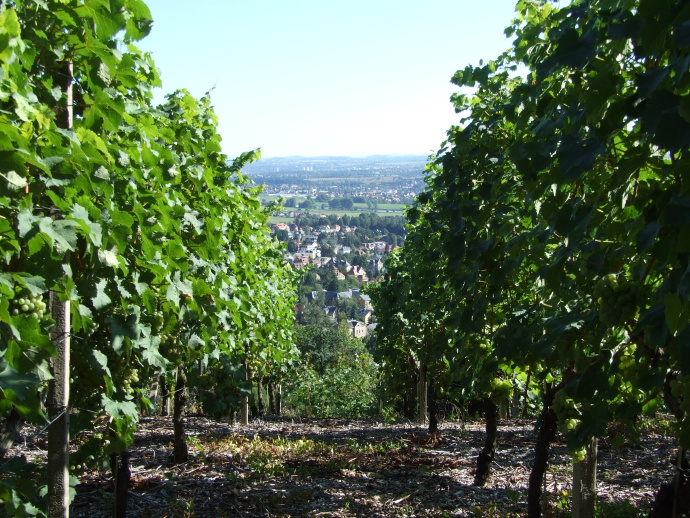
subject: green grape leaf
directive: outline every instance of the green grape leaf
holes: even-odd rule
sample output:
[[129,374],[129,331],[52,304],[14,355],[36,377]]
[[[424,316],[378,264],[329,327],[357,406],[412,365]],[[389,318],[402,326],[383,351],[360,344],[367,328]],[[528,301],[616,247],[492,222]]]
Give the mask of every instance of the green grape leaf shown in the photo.
[[666,293],[664,297],[664,309],[667,327],[669,331],[672,335],[676,335],[678,331],[685,328],[690,320],[690,305],[684,304],[681,300],[679,295],[675,293]]
[[4,192],[18,191],[25,188],[29,184],[24,177],[18,175],[15,171],[11,170],[6,173],[0,173],[0,177],[2,177],[4,181]]
[[70,217],[75,220],[76,220],[79,227],[90,240],[93,245],[97,247],[101,246],[102,238],[102,228],[100,224],[92,221],[91,220],[87,210],[80,205],[75,203],[72,207]]
[[106,355],[100,351],[96,350],[92,350],[92,355],[96,362],[100,367],[102,369],[102,373],[108,377],[112,377],[108,364],[108,360]]
[[110,398],[104,394],[101,394],[101,399],[104,410],[111,416],[116,419],[131,418],[129,419],[138,420],[138,412],[136,404],[132,401],[118,401]]
[[108,40],[120,30],[124,28],[124,16],[120,13],[116,13],[111,10],[110,3],[106,0],[85,0],[85,2],[74,10],[77,15],[83,19],[92,19],[94,23],[97,37],[101,40]]
[[20,400],[26,399],[30,391],[40,384],[39,378],[34,374],[20,374],[5,361],[4,359],[0,358],[0,388],[4,393],[6,398],[9,390]]
[[112,300],[108,294],[106,293],[107,289],[107,282],[105,279],[101,279],[95,284],[94,289],[94,294],[91,298],[91,301],[94,307],[97,311],[101,311],[107,307],[112,303]]
[[143,346],[142,359],[151,366],[163,369],[167,369],[169,362],[161,354],[158,348],[160,341],[157,337],[150,338],[139,341],[139,345]]
[[117,314],[113,314],[106,319],[106,321],[109,325],[112,341],[112,348],[118,355],[122,353],[125,339],[126,338],[133,340],[139,339],[140,333],[140,329],[137,315],[133,314],[125,316]]

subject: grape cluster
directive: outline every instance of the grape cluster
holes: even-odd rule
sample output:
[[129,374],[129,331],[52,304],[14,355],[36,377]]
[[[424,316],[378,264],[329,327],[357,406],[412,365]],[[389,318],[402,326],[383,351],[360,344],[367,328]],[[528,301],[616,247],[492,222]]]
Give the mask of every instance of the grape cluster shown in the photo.
[[[671,391],[672,396],[676,398],[682,398],[685,394],[687,387],[687,382],[689,381],[686,377],[682,376],[678,376],[670,381],[669,384]],[[685,408],[682,410],[690,410],[690,408]]]
[[43,320],[47,306],[41,295],[21,293],[18,297],[11,300],[12,307],[11,312],[14,315],[25,314],[30,315],[39,320]]
[[552,409],[555,413],[558,419],[560,430],[565,433],[576,429],[580,422],[578,418],[580,413],[574,400],[567,395],[564,390],[560,390],[555,395],[552,405]]
[[135,387],[139,382],[139,373],[143,367],[135,360],[131,358],[127,358],[123,355],[117,355],[110,346],[105,352],[109,369],[112,377],[112,382],[116,389],[122,389],[127,396],[132,396],[135,391]]
[[476,334],[474,334],[467,338],[467,344],[466,346],[469,354],[476,355],[480,357],[485,357],[490,355],[492,348],[490,342],[483,336]]
[[623,279],[617,279],[615,275],[611,274],[598,281],[593,290],[593,297],[599,307],[599,316],[602,323],[608,327],[614,327],[622,325],[634,318],[643,299],[643,294],[642,289],[639,285]]
[[176,361],[181,360],[181,352],[183,349],[181,336],[178,334],[163,334],[158,336],[161,340],[158,347],[161,354],[168,359],[172,361]]
[[[565,434],[574,433],[581,424],[580,411],[577,405],[573,399],[568,397],[564,390],[560,390],[555,396],[552,405],[552,409],[557,415],[560,431]],[[569,451],[575,463],[583,461],[586,455],[585,447]]]
[[122,381],[122,387],[126,394],[130,395],[134,394],[134,389],[131,384],[137,384],[139,381],[138,371],[130,367],[128,368],[123,368],[118,374]]
[[[80,330],[75,330],[76,339],[71,342],[71,349],[72,377],[70,381],[70,404],[77,407],[89,408],[93,405],[100,405],[101,387],[100,376],[102,372],[93,361],[95,351],[103,352],[110,348],[110,337],[104,328],[100,328],[97,321],[89,319],[84,319]],[[90,382],[86,382],[78,376],[79,372],[87,372]]]
[[490,383],[491,391],[491,399],[497,404],[504,400],[508,398],[512,395],[513,387],[511,382],[507,379],[493,378]]
[[623,351],[621,355],[618,367],[624,380],[633,381],[637,380],[638,368],[637,362],[635,359],[635,351],[638,347],[634,344],[628,344]]
[[151,331],[152,336],[157,336],[160,340],[159,350],[164,354],[167,354],[179,345],[179,334],[173,334],[169,332],[164,332],[165,322],[165,317],[162,311],[158,310],[150,317]]
[[173,348],[181,344],[179,335],[170,334],[166,334],[168,333],[159,335],[161,343],[161,347]]
[[570,451],[571,457],[572,457],[574,462],[576,463],[584,461],[584,460],[586,456],[586,450],[585,446],[575,450]]
[[160,336],[164,326],[165,320],[163,312],[159,310],[150,315],[146,318],[146,322],[150,324],[151,328],[151,332],[153,336]]

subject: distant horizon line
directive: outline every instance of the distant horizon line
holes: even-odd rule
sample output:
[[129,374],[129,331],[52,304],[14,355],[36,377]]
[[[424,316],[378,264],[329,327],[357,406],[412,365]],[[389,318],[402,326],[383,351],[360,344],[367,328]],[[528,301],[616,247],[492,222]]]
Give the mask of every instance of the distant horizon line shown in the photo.
[[431,154],[419,153],[376,153],[372,154],[359,154],[355,155],[341,154],[329,154],[307,155],[298,154],[294,155],[268,156],[270,157],[261,156],[260,160],[269,159],[283,159],[290,158],[288,159],[299,158],[360,158],[383,157],[423,157],[428,158]]

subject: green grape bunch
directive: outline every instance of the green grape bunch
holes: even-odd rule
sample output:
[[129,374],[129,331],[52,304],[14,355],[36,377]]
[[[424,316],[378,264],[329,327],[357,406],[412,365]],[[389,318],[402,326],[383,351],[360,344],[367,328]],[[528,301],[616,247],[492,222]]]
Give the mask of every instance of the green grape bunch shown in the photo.
[[468,339],[467,346],[469,351],[481,357],[489,356],[492,350],[489,340],[484,337],[480,335],[472,334]]
[[149,324],[150,323],[151,327],[151,331],[153,335],[159,336],[165,323],[165,320],[163,312],[157,309],[148,319]]
[[19,293],[19,296],[11,300],[11,314],[15,316],[22,314],[29,315],[40,321],[44,318],[47,309],[47,305],[43,300],[42,295],[23,293]]
[[114,380],[116,383],[116,385],[121,387],[127,395],[133,395],[135,391],[135,387],[139,382],[139,377],[137,369],[132,368],[130,364],[128,364],[127,367],[123,368],[118,371],[116,375],[118,379]]
[[513,391],[513,387],[511,381],[507,379],[493,378],[490,383],[491,393],[490,397],[497,404],[511,396]]
[[650,366],[650,359],[644,356],[638,358],[635,354],[637,347],[635,344],[626,344],[618,357],[618,368],[623,380],[628,382],[635,386],[637,386],[645,372],[649,372]]
[[[567,436],[575,434],[582,423],[581,415],[581,411],[578,404],[566,394],[565,390],[559,390],[555,396],[552,405],[552,409],[556,414],[558,422],[558,428],[560,432]],[[583,461],[586,455],[586,449],[582,447],[575,449],[569,449],[569,453],[575,463]]]
[[559,390],[554,397],[552,405],[552,409],[556,414],[560,422],[563,421],[567,418],[572,417],[576,417],[579,413],[575,401],[566,394],[565,390]]
[[569,452],[574,462],[577,463],[584,461],[586,456],[586,448],[582,447],[575,450],[570,450]]
[[600,321],[607,327],[615,327],[624,325],[634,319],[643,303],[644,298],[642,287],[638,284],[621,278],[617,278],[615,274],[611,274],[598,281],[593,290],[593,298],[598,305]]
[[566,394],[565,390],[559,390],[555,396],[552,405],[552,409],[555,413],[557,417],[560,431],[565,434],[574,430],[580,425],[580,411],[575,401]]
[[168,358],[173,357],[177,357],[179,354],[179,352],[182,348],[182,342],[181,338],[179,334],[171,334],[166,333],[158,335],[160,339],[159,349],[162,354]]

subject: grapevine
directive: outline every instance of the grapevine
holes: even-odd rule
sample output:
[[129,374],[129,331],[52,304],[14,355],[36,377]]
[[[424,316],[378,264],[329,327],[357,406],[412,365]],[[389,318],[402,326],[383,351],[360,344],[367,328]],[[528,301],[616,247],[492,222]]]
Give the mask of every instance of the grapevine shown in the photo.
[[[572,448],[573,460],[581,461],[585,451],[578,446],[604,434],[608,424],[618,419],[631,423],[642,411],[652,412],[668,372],[679,373],[672,389],[683,400],[676,433],[680,446],[688,447],[687,400],[689,309],[687,238],[690,228],[687,212],[689,188],[684,166],[690,152],[690,123],[682,110],[688,98],[687,78],[668,72],[681,69],[690,55],[690,46],[676,32],[690,21],[690,13],[679,0],[668,3],[614,1],[606,3],[573,2],[560,8],[551,2],[533,2],[519,12],[507,31],[515,46],[493,60],[459,70],[452,79],[457,86],[472,89],[472,94],[459,93],[452,98],[460,118],[428,167],[427,186],[407,212],[410,228],[404,245],[392,262],[395,275],[378,293],[385,318],[380,319],[380,332],[392,353],[410,346],[418,357],[454,357],[447,349],[425,339],[419,322],[443,320],[449,339],[463,354],[462,374],[488,386],[499,363],[514,364],[543,372],[549,384],[566,383],[554,404],[559,426]],[[479,355],[455,336],[488,331],[494,369],[467,367]],[[544,448],[530,480],[528,515],[540,516],[540,480],[546,468]],[[552,428],[544,418],[545,437]]]
[[[264,224],[268,216],[240,168],[259,154],[250,151],[231,161],[221,151],[221,141],[209,97],[199,100],[182,91],[171,94],[162,106],[152,107],[152,88],[161,84],[153,60],[134,45],[151,27],[150,12],[142,0],[116,4],[28,0],[0,4],[0,91],[13,93],[1,98],[0,122],[5,160],[0,161],[0,225],[3,268],[0,281],[0,354],[9,367],[6,371],[29,389],[3,407],[36,421],[43,417],[35,394],[42,389],[48,359],[55,349],[48,334],[50,325],[43,293],[51,290],[70,304],[72,328],[71,405],[77,422],[93,435],[71,464],[78,471],[79,467],[125,450],[132,440],[139,409],[149,404],[144,394],[152,377],[200,359],[212,362],[245,349],[238,345],[258,336],[271,338],[251,340],[256,351],[271,350],[279,370],[290,357],[293,296],[292,277]],[[0,500],[13,503],[22,500],[1,486]],[[68,117],[70,93],[74,93],[76,117]],[[195,322],[193,334],[181,324]],[[11,393],[1,387],[0,398]],[[98,429],[106,417],[107,430]]]

